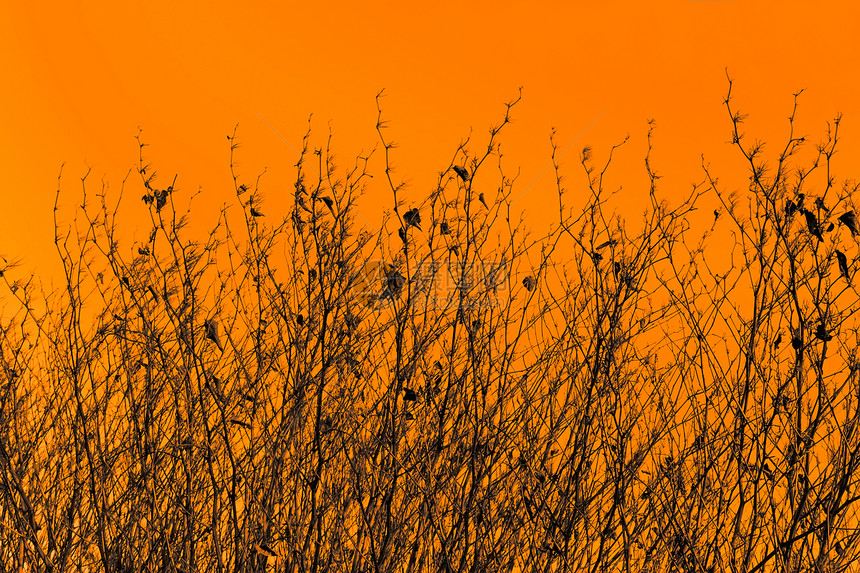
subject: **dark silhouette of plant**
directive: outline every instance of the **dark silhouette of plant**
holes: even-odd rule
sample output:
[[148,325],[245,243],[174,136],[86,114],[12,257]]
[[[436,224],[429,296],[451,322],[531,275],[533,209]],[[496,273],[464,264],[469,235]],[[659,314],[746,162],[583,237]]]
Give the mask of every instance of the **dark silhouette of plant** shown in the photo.
[[[3,570],[85,571],[680,571],[850,571],[858,564],[856,536],[858,433],[857,329],[855,183],[838,186],[831,170],[840,118],[806,165],[793,159],[807,141],[794,135],[794,111],[788,143],[768,164],[762,143],[748,146],[729,96],[734,145],[750,166],[745,193],[728,191],[703,162],[705,180],[676,205],[661,199],[650,152],[654,123],[648,131],[648,208],[634,226],[617,215],[604,179],[615,150],[599,168],[589,147],[582,150],[584,204],[570,206],[555,133],[551,138],[559,221],[539,239],[511,219],[519,189],[502,164],[499,141],[520,98],[511,101],[486,142],[462,141],[426,198],[417,197],[396,179],[379,95],[379,148],[342,170],[335,163],[331,136],[315,148],[309,126],[300,151],[289,212],[261,211],[263,187],[235,171],[236,131],[229,138],[236,206],[225,208],[204,241],[188,239],[189,196],[175,177],[165,188],[140,148],[138,169],[148,236],[130,245],[116,223],[122,195],[88,191],[89,173],[82,178],[84,202],[70,223],[61,225],[58,189],[54,239],[64,271],[62,291],[43,291],[35,279],[16,278],[16,264],[3,259],[0,276],[7,289],[0,342],[0,560]],[[377,231],[358,228],[358,205],[378,157],[392,208]],[[717,207],[700,239],[693,238],[696,211],[709,200]]]

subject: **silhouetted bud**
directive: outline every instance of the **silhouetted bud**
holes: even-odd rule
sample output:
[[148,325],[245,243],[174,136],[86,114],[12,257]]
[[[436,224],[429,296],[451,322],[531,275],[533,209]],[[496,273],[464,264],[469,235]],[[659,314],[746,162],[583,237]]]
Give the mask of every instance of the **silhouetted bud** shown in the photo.
[[482,205],[486,208],[488,209],[487,203],[485,202],[484,195],[483,193],[479,193],[479,200]]
[[823,241],[821,230],[817,219],[813,213],[805,209],[803,212],[806,219],[807,227],[810,233],[811,234],[816,237],[819,241]]
[[381,300],[394,298],[394,296],[399,294],[405,283],[406,279],[392,264],[386,272],[386,276],[384,280],[384,286],[383,291],[379,298]]
[[406,230],[403,228],[399,228],[398,230],[398,234],[405,245],[408,241]]
[[408,388],[404,388],[404,400],[407,401],[416,401],[417,399],[417,395],[414,390]]
[[301,326],[304,324],[305,320],[303,315],[302,314],[298,314],[296,317],[296,321],[299,326]]
[[780,345],[782,341],[782,333],[780,332],[777,336],[777,337],[774,343],[774,348],[778,348]]
[[405,282],[405,277],[400,273],[392,267],[387,275],[386,280],[386,284],[389,289],[396,292],[400,290],[404,286]]
[[220,340],[218,329],[218,323],[213,319],[208,319],[204,321],[205,331],[205,335],[207,339],[215,343],[219,350],[223,350]]
[[408,226],[413,226],[421,230],[420,224],[421,220],[419,211],[415,208],[408,210],[404,215],[404,220]]
[[468,181],[469,179],[469,174],[468,170],[463,167],[459,166],[453,166],[453,169],[457,174],[463,181]]
[[801,340],[797,337],[793,337],[791,341],[791,342],[793,349],[798,350],[801,348],[802,344]]
[[441,234],[445,235],[450,233],[448,223],[444,221],[439,224],[440,234]]
[[156,210],[159,211],[165,206],[167,202],[168,190],[164,190],[156,193]]
[[138,249],[138,253],[142,255],[149,255],[150,253],[149,248],[147,247],[139,247]]
[[253,207],[250,208],[250,213],[252,217],[260,217],[264,216],[261,212],[257,210]]
[[815,336],[819,339],[825,342],[832,340],[832,335],[829,334],[826,329],[825,324],[822,322],[818,324],[816,329]]
[[522,283],[524,287],[525,287],[527,291],[532,291],[536,285],[536,281],[534,277],[528,276],[523,279]]
[[840,272],[850,284],[850,279],[847,258],[843,253],[837,250],[835,252]]
[[856,236],[858,233],[858,224],[856,216],[853,210],[845,213],[839,216],[838,220],[848,228],[852,235],[852,236]]
[[335,215],[333,207],[334,203],[333,199],[327,196],[323,196],[319,198],[326,204],[326,205],[332,214],[333,215]]

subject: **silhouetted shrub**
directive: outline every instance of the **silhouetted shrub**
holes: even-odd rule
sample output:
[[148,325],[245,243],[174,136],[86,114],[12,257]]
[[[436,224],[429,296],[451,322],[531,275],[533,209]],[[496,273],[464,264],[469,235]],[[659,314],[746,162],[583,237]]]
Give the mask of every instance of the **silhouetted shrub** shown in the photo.
[[[806,168],[791,159],[806,142],[792,131],[784,149],[768,164],[761,144],[749,148],[740,132],[743,119],[726,97],[736,147],[750,165],[746,192],[727,192],[704,164],[705,182],[677,205],[658,198],[658,177],[647,155],[650,207],[634,226],[615,216],[608,191],[587,147],[581,153],[588,199],[572,211],[565,205],[558,147],[552,138],[560,220],[537,240],[510,219],[515,181],[491,164],[517,98],[476,154],[468,139],[459,146],[427,199],[407,201],[390,168],[392,150],[380,109],[377,127],[393,209],[380,230],[360,229],[356,205],[369,175],[370,157],[359,157],[352,169],[337,170],[329,143],[312,150],[309,129],[298,160],[292,208],[284,217],[262,207],[262,188],[232,172],[240,218],[225,210],[208,237],[196,242],[186,236],[188,196],[174,179],[166,186],[141,154],[138,171],[150,232],[147,242],[127,245],[115,223],[120,202],[84,187],[84,206],[66,231],[58,221],[56,243],[65,273],[63,290],[47,293],[6,264],[1,271],[8,292],[0,342],[0,557],[4,570],[101,571],[846,571],[855,566],[858,439],[856,240],[852,183],[838,186],[830,168],[840,122],[837,118]],[[720,203],[709,226],[696,240],[690,217],[706,196]]]

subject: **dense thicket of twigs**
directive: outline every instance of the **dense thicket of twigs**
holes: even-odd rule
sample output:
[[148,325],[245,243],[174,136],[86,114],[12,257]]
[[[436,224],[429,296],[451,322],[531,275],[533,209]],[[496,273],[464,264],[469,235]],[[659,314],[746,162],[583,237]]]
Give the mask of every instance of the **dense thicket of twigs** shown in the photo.
[[[408,197],[390,168],[393,150],[380,109],[378,149],[345,171],[335,167],[330,140],[314,150],[309,129],[297,165],[292,211],[282,218],[262,207],[259,181],[233,177],[240,218],[224,213],[205,242],[187,238],[187,197],[174,181],[159,181],[142,150],[138,171],[151,234],[146,241],[127,245],[115,223],[120,201],[84,188],[85,204],[66,231],[58,220],[56,246],[65,270],[65,290],[46,294],[7,264],[1,271],[6,289],[0,355],[0,562],[5,571],[464,571],[845,571],[857,567],[856,518],[860,398],[857,374],[856,222],[851,203],[856,186],[838,184],[830,169],[837,142],[838,119],[805,165],[794,154],[809,144],[791,131],[788,142],[766,162],[762,145],[748,146],[740,131],[743,119],[726,97],[736,148],[748,161],[751,176],[738,193],[703,166],[706,182],[679,204],[659,200],[658,177],[647,157],[650,205],[641,220],[625,224],[609,207],[613,198],[587,147],[580,157],[585,174],[572,190],[562,182],[560,154],[553,138],[560,223],[536,240],[511,218],[517,183],[505,175],[498,143],[516,100],[478,153],[463,141],[427,198]],[[357,205],[375,160],[391,193],[393,210],[378,233],[361,229]],[[720,203],[704,233],[688,222],[706,199]]]

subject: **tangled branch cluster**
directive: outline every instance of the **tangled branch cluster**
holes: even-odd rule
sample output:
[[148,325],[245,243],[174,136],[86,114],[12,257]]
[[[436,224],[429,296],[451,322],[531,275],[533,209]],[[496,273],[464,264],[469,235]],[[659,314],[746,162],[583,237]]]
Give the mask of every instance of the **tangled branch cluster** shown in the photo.
[[[857,376],[856,218],[852,200],[857,186],[838,187],[830,171],[839,119],[806,168],[791,159],[806,142],[793,134],[771,165],[740,134],[743,117],[731,109],[731,83],[726,101],[736,145],[752,174],[745,193],[726,192],[704,164],[705,183],[674,207],[658,199],[658,176],[646,156],[649,206],[634,233],[609,206],[612,197],[588,147],[583,152],[585,203],[567,206],[558,147],[552,138],[559,220],[545,236],[535,239],[511,218],[517,180],[505,176],[498,140],[518,100],[511,102],[479,154],[464,140],[425,200],[409,200],[394,175],[381,107],[377,127],[393,209],[378,232],[358,229],[358,201],[370,179],[371,153],[341,172],[328,142],[312,151],[310,128],[303,140],[290,210],[282,219],[262,205],[261,184],[242,181],[230,159],[239,218],[226,208],[204,242],[187,239],[188,210],[176,178],[164,188],[141,152],[138,168],[149,229],[147,242],[124,246],[105,190],[84,206],[64,235],[57,221],[56,247],[64,269],[64,290],[46,294],[7,263],[0,271],[7,293],[0,345],[0,561],[4,570],[77,571],[684,571],[848,571],[858,563],[856,518],[860,404]],[[695,211],[710,200],[718,206],[700,240],[691,239]],[[823,171],[823,184],[816,192],[811,182]]]

